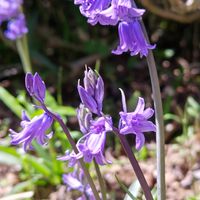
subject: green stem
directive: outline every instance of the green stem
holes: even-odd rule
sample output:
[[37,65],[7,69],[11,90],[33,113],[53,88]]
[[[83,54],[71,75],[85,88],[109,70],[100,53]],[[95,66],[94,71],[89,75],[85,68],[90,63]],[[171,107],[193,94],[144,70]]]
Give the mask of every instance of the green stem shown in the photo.
[[[157,128],[156,135],[156,146],[157,152],[156,150],[157,156],[157,199],[160,200],[165,200],[166,197],[165,192],[166,194],[165,177],[165,142],[164,127],[163,112],[161,95],[159,82],[156,65],[154,57],[152,50],[149,50],[149,52],[147,58],[146,57],[149,70],[152,88],[154,104],[155,114],[156,124]],[[143,32],[148,43],[150,42],[149,39],[146,29],[142,20],[141,19],[141,24],[143,31]],[[134,1],[134,0],[132,2],[134,7],[137,7]]]
[[[156,65],[152,50],[149,50],[149,52],[147,58],[147,62],[149,70],[152,88],[154,104],[155,114],[156,124],[157,128],[156,135],[157,158],[157,192],[158,200],[165,200],[165,194],[166,190],[165,181],[165,142],[164,127],[163,112],[161,94],[160,89],[158,76],[157,72]],[[148,42],[149,42],[149,40],[145,27],[143,23],[141,23],[142,25],[143,31]]]
[[27,40],[26,35],[24,36],[23,37],[16,40],[16,44],[19,55],[22,63],[23,69],[25,73],[30,72],[32,72],[32,68],[31,64],[30,59],[28,48],[28,44]]
[[[41,105],[44,111],[56,121],[58,122],[63,130],[69,141],[75,153],[77,153],[79,152],[73,139],[71,136],[71,135],[67,127],[64,122],[61,118],[61,117],[55,114],[48,110],[46,106],[43,104]],[[99,194],[92,179],[84,162],[83,159],[79,159],[79,162],[81,167],[84,172],[84,176],[85,175],[90,186],[92,190],[96,200],[101,200],[99,196]]]
[[105,182],[100,171],[99,165],[97,164],[95,160],[94,159],[94,164],[95,168],[99,183],[101,190],[102,196],[102,200],[106,200],[107,199],[106,196],[106,189]]

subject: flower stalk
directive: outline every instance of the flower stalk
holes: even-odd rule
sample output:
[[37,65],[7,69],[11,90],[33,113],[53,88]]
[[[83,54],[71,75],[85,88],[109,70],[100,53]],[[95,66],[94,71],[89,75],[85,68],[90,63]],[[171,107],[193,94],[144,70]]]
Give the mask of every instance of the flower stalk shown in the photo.
[[153,200],[153,198],[149,187],[146,181],[142,171],[130,147],[130,146],[127,141],[125,136],[119,133],[119,130],[115,127],[113,127],[114,132],[119,138],[124,150],[130,161],[134,171],[144,192],[144,193],[146,200]]
[[102,199],[102,200],[106,200],[107,199],[106,195],[106,191],[105,182],[102,176],[99,166],[94,159],[94,164],[95,168],[99,183],[101,189]]
[[16,39],[16,44],[19,55],[22,63],[23,69],[25,73],[32,72],[32,67],[29,54],[28,45],[28,44],[26,36],[24,36],[21,38]]
[[[74,141],[70,134],[70,133],[64,122],[60,117],[55,115],[55,114],[48,110],[46,106],[43,104],[41,105],[44,111],[56,121],[59,123],[67,137],[75,153],[78,153],[78,150]],[[82,169],[83,170],[89,184],[91,188],[96,199],[97,200],[101,200],[99,196],[98,192],[90,175],[82,158],[78,160],[80,161],[79,162]]]
[[[157,158],[157,196],[158,200],[165,200],[166,197],[165,192],[166,194],[165,177],[165,144],[164,127],[163,112],[161,95],[158,76],[157,72],[156,65],[153,53],[151,49],[150,48],[148,54],[146,57],[147,62],[149,71],[152,88],[155,112],[155,117],[157,129],[156,134],[156,146],[157,152],[156,150]],[[149,38],[146,29],[142,20],[141,18],[140,23],[142,27],[142,30],[147,41],[148,42],[149,42]],[[132,2],[132,6],[136,7],[134,0]]]
[[[149,50],[148,56],[146,58],[148,66],[151,81],[153,96],[155,112],[155,117],[157,129],[156,134],[156,146],[157,152],[156,150],[157,158],[157,196],[158,200],[165,200],[166,196],[165,195],[166,191],[165,180],[165,142],[164,127],[163,112],[161,94],[160,89],[158,76],[154,56],[152,50]],[[147,41],[149,41],[149,39],[144,25],[142,21],[141,22],[142,28]]]

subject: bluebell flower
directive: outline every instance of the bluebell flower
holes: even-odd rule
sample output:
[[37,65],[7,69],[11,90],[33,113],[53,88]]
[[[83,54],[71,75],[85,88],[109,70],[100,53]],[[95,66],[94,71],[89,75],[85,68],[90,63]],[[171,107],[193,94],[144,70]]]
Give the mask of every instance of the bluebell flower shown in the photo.
[[139,98],[138,103],[136,107],[134,112],[127,112],[126,104],[125,100],[125,96],[123,92],[121,90],[122,96],[123,111],[120,112],[120,119],[119,126],[120,134],[126,135],[129,134],[134,134],[136,137],[136,149],[139,150],[142,148],[145,142],[144,132],[156,132],[156,127],[154,123],[148,120],[153,116],[154,113],[154,110],[150,108],[144,109],[145,107],[144,99],[140,97]]
[[41,78],[38,73],[35,73],[34,77],[31,73],[27,73],[25,79],[25,85],[28,92],[30,96],[34,97],[36,99],[42,104],[43,104],[45,99],[46,87],[44,82]]
[[79,140],[77,143],[77,147],[80,153],[81,151],[82,155],[82,156],[85,162],[91,162],[94,158],[98,164],[103,165],[107,163],[109,163],[110,162],[106,160],[104,156],[104,148],[106,140],[106,133],[110,131],[112,131],[112,120],[110,116],[106,116],[108,117],[100,117],[96,120],[91,121],[90,129],[88,133],[86,134],[81,138]]
[[155,47],[155,45],[151,45],[147,42],[141,27],[140,23],[136,20],[132,22],[120,22],[118,28],[120,42],[119,45],[116,50],[113,50],[112,53],[115,54],[119,55],[123,53],[123,52],[127,52],[129,51],[132,57],[133,56],[139,54],[140,54],[140,57],[147,56],[148,54],[148,50],[150,49],[154,49]]
[[88,21],[90,24],[94,25],[98,23],[98,22],[102,25],[118,25],[116,24],[120,21],[123,21],[130,22],[141,17],[145,11],[144,9],[140,9],[132,7],[131,0],[112,0],[111,6],[106,9],[102,10],[102,11],[97,13],[93,18],[89,18]]
[[75,166],[75,164],[77,164],[79,159],[83,157],[83,156],[82,152],[77,153],[77,154],[73,151],[70,152],[68,149],[65,153],[65,155],[63,156],[58,157],[57,159],[63,161],[68,161],[68,166],[71,167]]
[[20,6],[22,5],[23,1],[21,0],[1,0],[0,3],[0,24],[4,21],[10,20],[12,18],[17,16],[20,12]]
[[80,10],[81,14],[85,16],[86,17],[90,18],[94,18],[96,14],[107,8],[108,8],[109,4],[110,4],[111,0],[97,0],[99,1],[93,0],[74,0],[74,2],[76,5],[80,5]]
[[43,145],[45,145],[47,142],[52,136],[52,132],[48,134],[46,134],[46,131],[51,127],[53,120],[52,118],[45,113],[42,114],[38,116],[36,116],[32,119],[30,120],[27,115],[23,111],[22,116],[21,126],[23,129],[19,132],[15,132],[14,130],[10,129],[9,131],[11,132],[10,137],[11,135],[11,143],[12,145],[16,145],[23,144],[23,147],[24,151],[30,150],[33,149],[32,142],[34,139],[38,144]]
[[67,174],[63,174],[62,178],[65,185],[67,185],[67,189],[68,191],[73,190],[77,190],[81,192],[83,194],[76,200],[95,200],[95,198],[92,191],[90,186],[89,185],[86,181],[83,171],[81,169],[77,169],[75,168],[74,172]]
[[104,84],[102,79],[101,76],[96,74],[93,70],[89,68],[89,70],[87,69],[85,70],[84,83],[84,87],[80,85],[80,80],[78,83],[78,91],[82,102],[85,106],[87,108],[93,113],[97,114],[99,116],[102,111],[102,106],[104,94]]
[[5,37],[11,40],[15,40],[24,36],[28,31],[28,29],[26,25],[24,13],[23,15],[22,13],[17,16],[17,17],[12,19],[8,22],[7,29],[4,33]]

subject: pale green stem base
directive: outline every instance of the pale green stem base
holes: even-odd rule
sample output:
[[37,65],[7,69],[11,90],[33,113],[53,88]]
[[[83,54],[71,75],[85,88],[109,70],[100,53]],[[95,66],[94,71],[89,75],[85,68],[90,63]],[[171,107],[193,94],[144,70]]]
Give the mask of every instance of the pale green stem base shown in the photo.
[[26,35],[24,36],[23,37],[16,40],[16,44],[19,55],[22,63],[23,69],[25,73],[30,72],[32,72],[32,68],[30,60],[28,45],[27,39]]
[[[165,177],[165,144],[164,125],[163,114],[162,101],[161,97],[159,81],[157,72],[156,65],[152,50],[149,50],[149,52],[147,58],[147,62],[149,70],[152,88],[154,104],[155,113],[156,125],[157,129],[156,134],[156,139],[157,167],[157,199],[160,200],[165,200],[166,197],[165,192],[166,194]],[[141,23],[142,25],[143,31],[148,42],[149,42],[149,40],[145,27],[143,23]]]
[[105,182],[102,176],[99,166],[94,159],[94,164],[95,168],[99,183],[101,189],[102,199],[102,200],[106,200],[107,199],[106,194],[106,187]]

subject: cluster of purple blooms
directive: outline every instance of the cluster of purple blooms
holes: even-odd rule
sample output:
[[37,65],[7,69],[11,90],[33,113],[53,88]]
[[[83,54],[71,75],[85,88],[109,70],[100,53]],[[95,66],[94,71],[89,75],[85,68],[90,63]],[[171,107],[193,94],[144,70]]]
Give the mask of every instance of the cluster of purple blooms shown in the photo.
[[91,189],[91,188],[87,182],[87,180],[85,178],[83,171],[78,167],[71,173],[67,174],[63,174],[63,181],[67,186],[68,191],[75,190],[77,190],[82,193],[82,197],[81,195],[77,200],[95,200],[95,198]]
[[22,9],[21,7],[23,3],[23,0],[0,0],[0,24],[1,26],[2,22],[7,22],[7,29],[4,33],[5,37],[11,40],[15,40],[22,37],[22,36],[28,32],[26,25],[25,17],[22,11]]
[[[113,124],[111,116],[103,114],[102,108],[104,93],[104,84],[101,76],[91,69],[86,69],[85,72],[84,83],[84,87],[80,85],[80,80],[78,84],[78,91],[82,102],[77,111],[77,115],[81,131],[83,135],[78,141],[76,145],[80,153],[71,152],[67,151],[65,156],[58,159],[63,160],[69,160],[72,167],[78,159],[83,158],[85,162],[91,162],[94,158],[98,164],[103,165],[110,162],[104,158],[104,150],[107,132],[113,132]],[[124,135],[129,134],[134,134],[136,137],[136,149],[140,150],[144,144],[145,141],[143,133],[151,131],[156,132],[156,126],[148,119],[152,117],[154,111],[150,108],[144,109],[145,106],[144,99],[140,97],[138,103],[134,112],[127,112],[125,96],[122,90],[122,99],[123,111],[119,112],[120,117],[118,129],[120,134]],[[21,125],[23,129],[18,133],[10,129],[12,139],[10,144],[17,145],[22,143],[25,151],[32,148],[31,141],[36,140],[41,145],[45,144],[47,140],[52,137],[52,133],[46,135],[46,132],[52,124],[53,120],[49,113],[45,112],[39,116],[35,116],[31,121],[23,111],[22,116],[22,120]],[[28,72],[25,81],[27,92],[39,102],[41,106],[36,106],[40,108],[45,104],[45,94],[46,88],[44,82],[36,72],[34,76]]]
[[[83,158],[84,162],[90,163],[94,159],[99,165],[103,165],[109,163],[104,156],[104,150],[106,142],[106,135],[114,130],[114,128],[111,116],[103,114],[102,107],[103,109],[104,87],[104,83],[100,75],[91,69],[85,69],[85,73],[83,86],[80,85],[80,80],[78,83],[78,91],[81,99],[81,103],[77,111],[77,116],[81,131],[83,135],[78,141],[76,145],[78,153],[67,151],[65,155],[58,158],[59,160],[68,161],[69,166],[74,166],[79,164],[78,159]],[[144,109],[145,107],[144,99],[140,97],[138,103],[134,112],[127,112],[125,97],[124,93],[121,89],[123,111],[119,112],[120,118],[118,128],[119,134],[125,135],[128,134],[134,134],[136,137],[136,149],[140,150],[144,144],[145,138],[143,133],[152,131],[156,133],[156,126],[148,119],[152,117],[154,111],[150,108]],[[24,151],[33,149],[32,142],[35,141],[41,145],[45,145],[50,138],[52,137],[53,133],[45,134],[51,126],[54,120],[50,114],[44,110],[44,113],[30,120],[26,114],[22,111],[22,120],[21,125],[23,129],[19,132],[16,132],[10,129],[11,135],[11,144],[16,145],[22,144]],[[45,95],[46,89],[45,84],[37,73],[33,74],[27,72],[25,82],[26,88],[30,96],[31,96],[41,104],[38,107],[42,109],[45,104]],[[74,181],[74,186],[70,189],[75,189],[76,185],[79,185],[78,190],[81,191],[90,191],[90,187],[86,185],[82,184],[82,178],[75,176],[75,171],[74,174],[68,175],[64,175],[63,179],[67,185],[71,185],[70,183]],[[83,195],[82,199],[86,198]]]
[[125,52],[130,52],[131,56],[135,55],[140,54],[140,57],[147,56],[148,54],[148,49],[154,49],[156,45],[150,45],[146,40],[140,24],[140,20],[145,11],[144,9],[139,9],[133,6],[131,0],[101,0],[97,1],[93,0],[74,0],[74,3],[79,6],[81,14],[88,18],[88,22],[92,25],[96,25],[98,23],[102,25],[109,25],[113,26],[118,25],[119,39],[120,40],[117,49],[112,51],[113,54],[119,55]]

